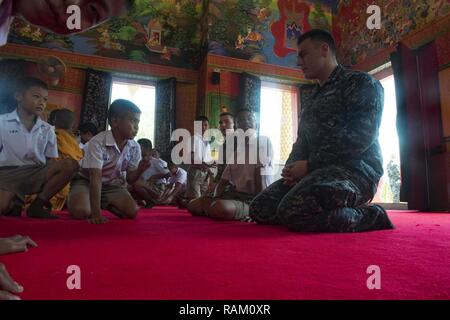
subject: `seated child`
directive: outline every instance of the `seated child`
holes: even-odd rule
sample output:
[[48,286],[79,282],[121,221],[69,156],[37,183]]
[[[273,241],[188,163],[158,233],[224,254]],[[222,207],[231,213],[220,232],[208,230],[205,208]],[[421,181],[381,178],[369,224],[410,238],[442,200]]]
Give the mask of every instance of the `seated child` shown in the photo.
[[97,135],[97,128],[93,123],[88,122],[81,124],[79,127],[79,137],[80,141],[79,145],[82,150],[86,148],[88,143],[93,137]]
[[[249,215],[249,205],[253,198],[273,182],[271,173],[273,152],[270,140],[266,137],[256,135],[256,119],[254,115],[250,110],[243,109],[236,114],[236,121],[237,129],[243,129],[235,131],[235,135],[247,133],[244,146],[246,148],[240,148],[239,145],[233,155],[227,155],[227,165],[223,173],[220,181],[216,187],[214,196],[205,196],[190,202],[187,207],[189,211],[192,215],[204,215],[219,220],[247,220]],[[253,164],[250,163],[250,152],[258,152],[257,163]],[[245,154],[245,160],[243,165],[236,162],[239,153]],[[233,135],[230,139],[234,139]]]
[[209,121],[207,117],[203,116],[198,116],[195,121],[201,121],[202,124],[201,133],[197,133],[192,136],[191,147],[192,148],[191,155],[191,163],[188,170],[186,197],[190,200],[199,198],[205,194],[211,181],[211,177],[214,177],[217,172],[216,167],[212,159],[209,141],[205,140],[204,134],[209,127]]
[[175,164],[173,162],[169,162],[168,167],[170,173],[170,177],[168,179],[168,183],[164,192],[160,199],[159,203],[163,205],[174,205],[178,202],[176,197],[182,196],[186,190],[187,177],[187,173],[184,169],[180,168]]
[[120,218],[133,219],[137,216],[137,207],[134,200],[126,188],[126,183],[133,184],[150,165],[149,159],[142,159],[140,145],[133,140],[138,132],[141,111],[135,104],[127,100],[120,99],[114,101],[111,105],[108,112],[108,123],[112,129],[100,133],[90,140],[81,163],[81,171],[72,181],[68,201],[68,211],[74,219],[88,219],[88,223],[99,224],[109,221],[102,215],[101,210],[108,210]]
[[51,206],[48,201],[69,182],[79,166],[75,160],[69,158],[56,162],[50,160],[58,157],[56,136],[53,127],[39,118],[46,108],[48,97],[48,87],[44,82],[36,78],[24,78],[21,82],[16,94],[17,107],[15,111],[0,116],[0,215],[20,216],[26,195],[37,194],[37,196],[27,209],[27,216],[35,218],[57,218],[58,216],[51,213]]
[[[73,127],[75,120],[75,115],[70,109],[58,109],[51,112],[53,122],[57,139],[58,151],[59,155],[58,160],[67,159],[72,159],[78,162],[82,159],[83,155],[75,136],[73,133]],[[62,210],[65,204],[71,186],[68,183],[64,188],[57,193],[50,201],[53,210],[58,211]],[[27,197],[25,207],[35,199],[35,195]]]
[[[57,140],[59,156],[58,160],[67,159],[72,159],[78,162],[82,159],[83,155],[72,129],[75,121],[75,114],[71,110],[65,109],[60,109],[55,116],[55,129]],[[54,210],[62,210],[65,204],[70,188],[70,184],[67,184],[64,188],[55,195],[50,201]]]
[[47,119],[47,123],[48,123],[53,126],[55,126],[55,121],[57,112],[61,109],[56,109],[52,110],[49,114]]
[[150,208],[158,203],[165,189],[167,183],[166,178],[170,172],[167,168],[167,164],[164,160],[160,159],[157,151],[153,149],[152,142],[148,139],[141,139],[137,141],[140,144],[143,158],[148,158],[150,162],[149,168],[145,171],[142,174],[139,178],[131,187],[133,194],[135,194],[135,199],[145,201],[145,208]]

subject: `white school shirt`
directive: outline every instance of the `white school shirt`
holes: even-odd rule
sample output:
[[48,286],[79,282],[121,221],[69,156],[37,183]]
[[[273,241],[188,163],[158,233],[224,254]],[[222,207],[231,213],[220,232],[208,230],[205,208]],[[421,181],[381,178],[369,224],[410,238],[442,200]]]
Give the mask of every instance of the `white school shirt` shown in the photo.
[[112,131],[104,131],[92,138],[89,142],[88,146],[84,150],[84,157],[81,162],[81,170],[80,174],[86,178],[89,178],[89,169],[102,169],[102,183],[114,183],[123,184],[126,180],[126,170],[135,171],[138,167],[139,163],[141,160],[141,149],[139,144],[133,140],[128,140],[121,153],[113,136]]
[[[254,195],[256,195],[255,171],[258,164],[234,164],[228,164],[222,174],[222,179],[230,181],[235,187],[236,191]],[[250,139],[249,144],[251,146],[255,146],[253,150],[257,150],[256,144],[259,139],[259,147],[260,161],[263,166],[261,169],[262,177],[262,188],[263,190],[273,183],[273,149],[269,138],[264,136],[259,136],[258,140],[255,138]]]
[[81,150],[83,150],[87,148],[88,144],[88,142],[86,143],[79,142],[79,146]]
[[168,183],[171,184],[179,183],[183,185],[186,185],[187,183],[187,173],[184,169],[180,168],[179,167],[175,175],[170,177],[168,180]]
[[[164,160],[152,157],[150,159],[150,167],[148,168],[142,173],[141,178],[145,180],[146,181],[152,177],[152,176],[162,174],[167,174],[170,172],[167,168],[167,164]],[[166,184],[167,182],[165,178],[164,178],[156,180],[156,184]]]
[[12,0],[0,0],[0,46],[2,46],[6,44],[8,39],[8,35],[11,24],[13,20],[12,13]]
[[196,134],[192,137],[191,144],[191,152],[194,152],[194,164],[200,164],[203,162],[207,163],[211,163],[212,162],[211,151],[210,145],[208,141],[204,140],[202,136]]
[[58,158],[58,153],[56,135],[53,127],[38,117],[35,124],[29,132],[21,122],[16,110],[11,113],[0,115],[0,167],[11,166],[38,165],[42,165],[46,164],[46,158]]

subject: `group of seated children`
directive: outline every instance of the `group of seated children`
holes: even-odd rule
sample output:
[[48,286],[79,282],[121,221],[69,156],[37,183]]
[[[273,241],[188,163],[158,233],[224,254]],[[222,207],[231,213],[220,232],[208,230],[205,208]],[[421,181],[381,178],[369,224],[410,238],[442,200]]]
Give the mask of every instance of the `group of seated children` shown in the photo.
[[[187,208],[192,215],[207,216],[219,220],[234,220],[249,221],[249,205],[253,198],[272,183],[272,164],[273,152],[270,140],[266,137],[257,135],[257,122],[254,113],[247,109],[241,109],[236,115],[235,120],[229,112],[221,114],[219,123],[225,142],[219,150],[219,172],[222,172],[212,192],[206,192],[205,188],[199,188],[196,184],[204,183],[195,179],[188,179],[188,190],[201,190],[201,194],[188,202]],[[203,172],[212,167],[205,160],[209,158],[204,154],[210,152],[208,147],[203,148],[203,154],[194,148],[193,153],[197,152],[201,154],[205,162],[201,168]],[[234,119],[237,130],[233,133]],[[241,144],[239,144],[239,136],[244,139]],[[208,127],[204,123],[203,128]],[[231,144],[230,149],[226,146]]]
[[129,190],[135,199],[143,204],[146,208],[150,208],[157,204],[162,205],[166,205],[175,204],[178,196],[182,196],[186,189],[187,174],[185,170],[179,167],[171,161],[169,163],[159,158],[158,151],[154,149],[151,140],[143,138],[138,140],[141,150],[143,159],[149,159],[151,165],[142,174],[134,184],[129,186]]
[[[149,139],[134,140],[138,132],[141,110],[130,101],[120,99],[113,102],[108,110],[108,123],[112,129],[98,133],[94,124],[82,124],[79,128],[80,142],[74,134],[75,114],[67,109],[59,109],[50,114],[48,124],[41,119],[48,100],[48,86],[37,78],[24,78],[16,94],[17,107],[15,111],[0,116],[0,215],[20,216],[25,206],[28,217],[53,219],[58,217],[51,210],[61,210],[66,206],[71,216],[76,219],[85,219],[94,224],[104,223],[108,220],[100,212],[106,209],[121,218],[134,218],[137,214],[137,202],[148,208],[158,205],[175,205],[187,199],[186,206],[193,215],[204,215],[217,219],[245,220],[249,214],[249,201],[271,183],[271,175],[266,171],[272,167],[272,148],[268,138],[256,134],[257,123],[254,114],[249,110],[241,110],[236,116],[237,129],[234,133],[234,117],[228,113],[220,114],[220,127],[225,142],[220,150],[218,164],[212,160],[210,142],[205,139],[205,133],[209,126],[208,118],[201,116],[197,120],[202,122],[202,135],[193,135],[192,140],[191,164],[187,172],[173,162],[162,160]],[[235,149],[226,156],[228,140],[237,138],[236,133],[248,130],[252,134],[246,135],[242,150]],[[258,152],[258,161],[253,163],[249,160],[255,145]],[[240,155],[245,155],[244,161],[237,162]]]

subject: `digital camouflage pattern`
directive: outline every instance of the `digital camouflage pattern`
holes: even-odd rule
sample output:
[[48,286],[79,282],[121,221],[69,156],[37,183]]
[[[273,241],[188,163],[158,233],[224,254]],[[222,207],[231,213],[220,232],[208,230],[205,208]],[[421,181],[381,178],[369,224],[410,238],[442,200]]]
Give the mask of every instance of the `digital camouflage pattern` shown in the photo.
[[383,88],[378,80],[365,73],[349,70],[338,65],[327,81],[321,87],[317,84],[303,100],[297,140],[288,159],[287,164],[301,160],[308,160],[308,175],[292,187],[286,187],[281,179],[266,189],[253,200],[250,207],[250,215],[256,222],[268,224],[281,224],[298,231],[349,232],[394,228],[382,207],[367,204],[372,200],[383,172],[381,151],[378,140],[379,129],[383,110],[384,96]]

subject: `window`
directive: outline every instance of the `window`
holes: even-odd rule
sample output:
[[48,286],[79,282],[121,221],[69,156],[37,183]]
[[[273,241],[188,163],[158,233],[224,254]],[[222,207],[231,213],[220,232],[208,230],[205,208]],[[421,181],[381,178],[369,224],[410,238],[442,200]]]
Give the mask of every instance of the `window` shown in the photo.
[[297,136],[298,114],[298,91],[296,87],[263,82],[261,89],[260,129],[260,134],[270,138],[274,152],[274,163],[275,179],[279,178],[283,167],[292,149],[292,145],[295,141]]
[[400,164],[399,141],[396,126],[396,120],[397,112],[395,86],[394,75],[390,75],[380,80],[381,83],[384,89],[384,106],[379,135],[379,140],[383,157],[383,162],[384,174],[380,181],[377,192],[372,202],[385,203],[400,203]]
[[140,118],[139,131],[136,139],[145,138],[149,138],[154,144],[154,133],[155,111],[155,100],[156,90],[155,86],[133,82],[127,80],[113,79],[111,98],[111,102],[117,99],[126,99],[131,101],[139,107],[142,113]]

